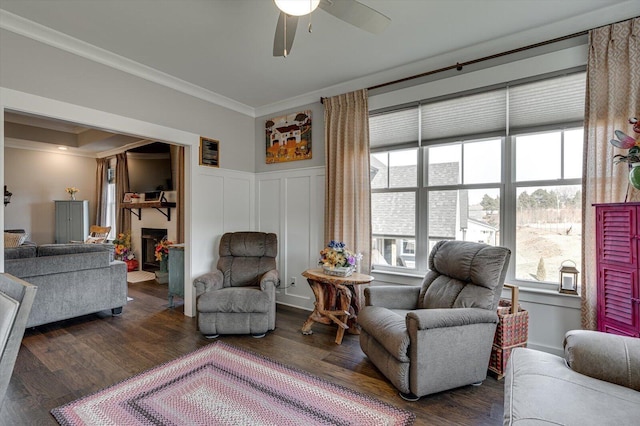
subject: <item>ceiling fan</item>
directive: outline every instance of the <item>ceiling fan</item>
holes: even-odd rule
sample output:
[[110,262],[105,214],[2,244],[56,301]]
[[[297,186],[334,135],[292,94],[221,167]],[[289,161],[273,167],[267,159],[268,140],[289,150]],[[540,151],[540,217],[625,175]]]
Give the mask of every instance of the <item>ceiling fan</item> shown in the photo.
[[[273,0],[280,11],[276,28],[273,47],[273,56],[287,56],[291,51],[297,27],[299,16],[307,15],[319,8],[341,20],[371,33],[378,34],[385,30],[391,21],[388,17],[356,0]],[[311,32],[311,26],[309,22],[309,32]]]

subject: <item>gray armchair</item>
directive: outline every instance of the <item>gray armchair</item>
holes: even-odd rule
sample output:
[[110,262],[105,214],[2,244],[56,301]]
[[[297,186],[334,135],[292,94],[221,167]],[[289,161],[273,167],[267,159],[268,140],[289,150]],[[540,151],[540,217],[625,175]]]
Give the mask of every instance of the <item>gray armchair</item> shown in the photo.
[[425,276],[421,286],[375,286],[365,289],[365,306],[359,313],[358,322],[361,327],[360,346],[370,360],[400,392],[401,396],[408,400],[416,400],[422,396],[470,384],[480,384],[486,377],[495,330],[498,321],[497,308],[510,256],[510,249],[477,243],[458,241],[441,241],[435,245],[429,256],[429,271]]
[[209,338],[214,338],[221,334],[251,334],[255,337],[263,337],[267,331],[275,329],[275,289],[279,282],[279,275],[276,268],[277,234],[257,232],[236,232],[223,234],[220,243],[217,270],[194,279],[197,301],[198,325],[202,334]]

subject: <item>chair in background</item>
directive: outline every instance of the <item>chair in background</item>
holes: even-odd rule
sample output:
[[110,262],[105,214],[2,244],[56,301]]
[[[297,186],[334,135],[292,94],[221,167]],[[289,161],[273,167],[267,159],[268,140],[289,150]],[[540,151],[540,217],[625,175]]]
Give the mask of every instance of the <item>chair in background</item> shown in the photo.
[[497,309],[510,257],[510,249],[477,243],[458,241],[439,241],[429,255],[429,271],[425,276],[421,286],[375,286],[365,289],[365,306],[359,313],[358,322],[361,327],[360,344],[363,351],[374,364],[400,392],[402,397],[408,400],[416,400],[422,396],[470,384],[479,384],[486,378],[494,335],[498,321]]
[[111,230],[111,226],[106,226],[106,227],[95,225],[91,225],[90,228],[88,237],[85,241],[85,243],[104,243],[107,239]]
[[275,289],[279,282],[279,275],[276,268],[277,242],[277,234],[258,232],[237,232],[223,234],[219,248],[219,258],[216,270],[195,279],[193,284],[196,288],[198,323],[200,332],[209,338],[214,338],[221,334],[251,334],[255,337],[263,337],[267,331],[275,329]]
[[0,276],[0,407],[1,407],[13,370],[37,288],[37,287],[3,272]]

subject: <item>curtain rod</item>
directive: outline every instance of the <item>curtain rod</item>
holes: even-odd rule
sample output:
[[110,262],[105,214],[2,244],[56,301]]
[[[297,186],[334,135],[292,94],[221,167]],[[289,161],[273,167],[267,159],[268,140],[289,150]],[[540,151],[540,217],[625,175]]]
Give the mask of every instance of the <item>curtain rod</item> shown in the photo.
[[373,90],[423,77],[454,69],[461,71],[465,65],[466,66],[502,57],[532,49],[570,39],[586,35],[590,32],[586,30],[580,32],[537,43],[484,57],[463,62],[411,76],[384,83],[368,87],[367,90]]
[[[487,56],[448,66],[411,76],[372,86],[367,88],[368,91],[373,90],[427,76],[455,69],[461,71],[465,65],[466,66],[501,57],[506,56],[524,51],[543,46],[582,36],[586,35],[590,32],[587,30],[560,37],[507,51]],[[324,103],[325,97],[321,97],[319,102]]]
[[[367,88],[367,90],[372,90],[400,83],[427,76],[454,69],[461,71],[465,65],[466,66],[493,59],[517,53],[539,47],[574,38],[586,35],[588,35],[590,30],[586,30],[542,42],[541,42],[492,55],[487,56],[480,58],[433,70],[419,74],[372,86]],[[636,17],[628,19],[625,19],[612,23],[595,28],[600,28],[616,24],[635,19]],[[324,103],[325,97],[321,97],[319,102]]]

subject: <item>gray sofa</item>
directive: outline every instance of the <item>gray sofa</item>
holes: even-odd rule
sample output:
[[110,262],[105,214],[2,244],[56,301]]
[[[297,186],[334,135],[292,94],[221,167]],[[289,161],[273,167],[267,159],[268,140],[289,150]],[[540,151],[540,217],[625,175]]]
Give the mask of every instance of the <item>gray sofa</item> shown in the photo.
[[518,348],[513,350],[508,362],[504,386],[504,425],[539,425],[543,424],[584,426],[591,425],[630,425],[640,423],[640,339],[584,330],[573,330],[566,334],[564,344],[565,358],[530,349]]
[[5,248],[5,272],[39,287],[27,324],[27,328],[110,309],[114,315],[120,314],[127,301],[127,272],[126,263],[119,261],[112,261],[113,246],[108,244],[46,244],[38,246],[30,244],[12,248]]

